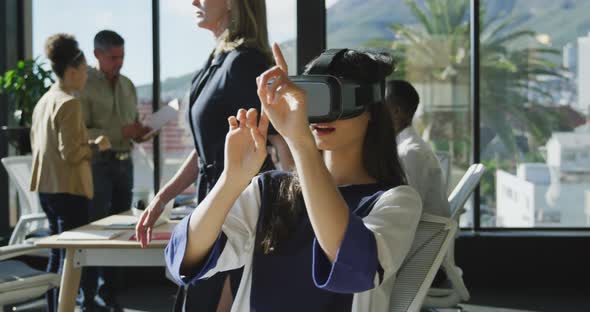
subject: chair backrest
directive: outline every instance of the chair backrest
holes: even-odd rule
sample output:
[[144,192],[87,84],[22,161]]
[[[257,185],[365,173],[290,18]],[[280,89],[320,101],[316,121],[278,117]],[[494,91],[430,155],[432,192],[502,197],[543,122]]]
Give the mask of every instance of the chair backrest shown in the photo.
[[475,188],[479,183],[485,171],[485,167],[481,164],[472,164],[468,169],[460,181],[453,190],[451,194],[448,199],[451,213],[451,219],[456,220],[462,213],[462,209],[466,202],[473,192]]
[[16,259],[24,255],[36,255],[38,251],[43,250],[35,247],[33,244],[27,243],[0,247],[0,311],[9,311],[6,308],[11,305],[31,300],[40,297],[48,290],[60,286],[60,275],[55,273],[49,273],[29,267],[25,262]]
[[443,174],[443,178],[445,183],[445,191],[448,191],[450,178],[451,168],[451,158],[450,153],[442,151],[436,151],[435,154],[439,162]]
[[32,157],[30,154],[25,156],[14,156],[3,158],[1,160],[11,180],[16,187],[19,199],[19,208],[20,216],[38,213],[43,213],[40,204],[38,194],[34,192],[29,191],[30,180],[31,176]]
[[457,223],[451,219],[427,214],[423,214],[417,228],[413,244],[410,250],[398,272],[390,298],[390,307],[389,311],[393,312],[420,311],[422,303],[448,249],[449,244],[454,237],[457,227]]

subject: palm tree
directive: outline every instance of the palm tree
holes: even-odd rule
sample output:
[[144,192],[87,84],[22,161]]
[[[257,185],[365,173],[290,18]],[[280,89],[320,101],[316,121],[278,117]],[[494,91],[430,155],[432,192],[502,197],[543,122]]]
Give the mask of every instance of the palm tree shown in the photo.
[[[548,92],[543,89],[541,81],[547,77],[561,77],[559,70],[551,60],[559,51],[545,48],[536,41],[537,34],[529,30],[512,31],[515,25],[516,18],[491,19],[485,22],[485,4],[480,11],[480,79],[481,121],[482,127],[493,130],[512,154],[518,154],[515,136],[519,134],[530,135],[539,143],[543,142],[550,136],[552,115],[528,109],[530,105],[538,104],[539,100],[550,98]],[[390,29],[394,32],[396,40],[373,40],[367,44],[371,46],[391,49],[395,57],[400,61],[395,75],[418,84],[442,84],[454,89],[461,87],[456,93],[464,93],[463,97],[468,96],[470,56],[470,30],[468,18],[470,9],[469,0],[425,0],[424,7],[420,7],[415,1],[405,0],[419,25],[391,25]],[[450,140],[469,142],[469,131],[462,130],[469,118],[467,112],[455,114],[443,121],[439,120],[440,113],[436,112],[423,116],[428,127],[434,127],[438,124],[451,122],[450,126],[452,130]],[[521,133],[513,129],[514,124],[520,125]],[[458,111],[458,106],[450,111]]]

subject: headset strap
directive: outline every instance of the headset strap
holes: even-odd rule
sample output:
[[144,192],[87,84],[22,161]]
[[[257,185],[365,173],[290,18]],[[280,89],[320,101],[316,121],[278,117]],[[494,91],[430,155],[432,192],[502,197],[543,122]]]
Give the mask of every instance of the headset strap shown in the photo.
[[330,67],[334,60],[344,54],[349,49],[329,49],[322,53],[317,59],[314,64],[312,69],[307,74],[323,74],[327,73]]

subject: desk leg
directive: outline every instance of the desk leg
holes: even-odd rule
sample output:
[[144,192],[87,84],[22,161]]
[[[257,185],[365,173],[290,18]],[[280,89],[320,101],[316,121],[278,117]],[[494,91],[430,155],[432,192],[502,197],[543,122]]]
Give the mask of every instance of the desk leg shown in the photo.
[[75,309],[75,300],[77,295],[80,282],[81,272],[81,268],[75,265],[74,261],[76,249],[74,248],[67,248],[61,280],[58,305],[58,312],[73,312]]

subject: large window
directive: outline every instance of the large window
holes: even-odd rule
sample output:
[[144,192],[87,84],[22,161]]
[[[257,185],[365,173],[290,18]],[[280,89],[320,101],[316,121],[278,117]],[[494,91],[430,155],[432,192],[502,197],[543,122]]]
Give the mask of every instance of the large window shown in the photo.
[[580,0],[556,1],[497,1],[487,1],[481,16],[480,42],[481,46],[481,159],[488,169],[481,186],[481,227],[590,227],[590,120],[587,116],[590,112],[590,19],[586,13],[590,8],[588,1]]
[[[421,101],[414,118],[414,126],[426,141],[430,143],[441,162],[446,177],[448,190],[452,190],[466,170],[470,163],[471,145],[469,93],[470,78],[469,1],[455,1],[443,8],[435,7],[430,0],[427,5],[402,0],[368,1],[333,0],[327,2],[327,48],[374,48],[386,50],[394,55],[396,62],[396,69],[391,78],[404,79],[412,83],[419,93]],[[463,226],[469,226],[471,218],[466,217]],[[438,1],[443,4],[451,1]]]
[[297,36],[297,11],[296,4],[297,0],[283,0],[279,1],[273,0],[266,0],[267,10],[267,18],[269,33],[269,38],[271,46],[275,42],[279,44],[289,67],[289,74],[295,75],[297,71],[296,57],[297,53],[297,46],[296,42]]
[[[125,40],[125,61],[122,73],[131,79],[138,89],[138,109],[141,115],[149,115],[152,110],[152,97],[151,92],[145,92],[145,85],[151,85],[153,74],[152,39],[151,28],[152,22],[151,5],[150,1],[142,1],[140,6],[138,1],[105,0],[97,1],[57,0],[48,1],[42,0],[33,0],[32,24],[33,34],[33,56],[45,59],[44,52],[44,45],[46,38],[53,34],[62,32],[74,34],[84,52],[89,65],[93,66],[97,64],[93,51],[93,38],[98,31],[108,29],[118,32]],[[148,144],[135,145],[133,152],[134,166],[134,186],[135,192],[145,189],[153,189],[153,158]]]
[[[125,1],[111,0],[88,4],[77,1],[67,0],[46,1],[33,0],[33,56],[39,56],[44,59],[43,48],[46,37],[59,32],[71,33],[75,35],[87,57],[89,64],[95,66],[96,62],[93,55],[93,36],[102,29],[112,29],[121,34],[126,40],[126,59],[123,71],[136,85],[139,98],[138,109],[141,116],[148,119],[152,112],[152,80],[153,74],[151,1],[138,5],[137,1]],[[194,9],[190,1],[181,0],[160,1],[160,43],[161,103],[166,103],[175,98],[181,99],[182,111],[177,120],[165,126],[160,135],[160,154],[161,185],[169,181],[194,147],[186,116],[187,100],[190,79],[195,72],[202,67],[215,44],[215,40],[210,32],[197,27]],[[292,71],[296,71],[296,0],[286,1],[267,1],[267,11],[270,42],[278,42],[282,48]],[[152,141],[135,146],[133,153],[135,168],[135,192],[141,196],[146,196],[145,192],[153,194],[153,175],[154,169]],[[185,193],[191,193],[195,189],[191,187]]]
[[[376,48],[391,52],[396,60],[396,70],[391,77],[410,81],[420,93],[421,101],[413,126],[434,149],[446,174],[448,192],[452,190],[475,156],[488,168],[480,186],[479,207],[469,205],[460,223],[464,228],[480,224],[482,228],[547,228],[586,227],[590,225],[590,90],[590,20],[587,15],[590,5],[586,0],[525,1],[480,0],[479,55],[471,55],[470,28],[470,0],[443,0],[421,1],[397,0],[327,0],[327,48]],[[33,0],[33,56],[42,56],[44,39],[57,32],[68,32],[76,35],[90,63],[95,63],[92,51],[92,38],[97,31],[107,28],[120,32],[126,39],[127,57],[123,72],[136,83],[140,97],[139,109],[145,116],[152,112],[152,20],[150,2],[107,0],[89,3],[71,0]],[[175,98],[186,98],[191,75],[203,65],[214,44],[211,34],[197,27],[191,2],[183,0],[161,0],[160,5],[160,34],[161,104]],[[280,43],[292,73],[296,72],[296,22],[298,13],[296,0],[266,0],[270,41]],[[169,180],[194,146],[183,111],[176,122],[165,127],[160,136],[161,185]],[[153,190],[152,144],[146,143],[135,147],[135,184],[138,191]],[[479,58],[479,129],[473,129],[470,89],[470,60]],[[479,130],[479,146],[473,146],[473,130]]]
[[[186,112],[189,103],[187,98],[190,86],[190,80],[194,73],[203,66],[214,47],[215,41],[211,32],[197,27],[197,20],[195,14],[195,10],[190,1],[182,0],[161,0],[160,4],[161,70],[161,101],[165,103],[175,98],[181,98],[182,111],[177,120],[164,128],[160,135],[161,171],[161,185],[167,183],[173,176],[194,147]],[[296,35],[296,13],[295,0],[269,1],[267,3],[267,12],[270,43],[275,42],[280,44],[290,66],[290,70],[295,71]],[[184,192],[188,194],[194,193],[194,186]],[[145,88],[151,90],[150,86]]]
[[[161,61],[161,102],[166,103],[175,98],[181,99],[181,112],[175,121],[166,125],[160,135],[160,151],[161,185],[166,184],[173,176],[193,149],[194,145],[187,116],[188,102],[188,96],[191,78],[205,63],[215,44],[214,38],[210,32],[197,27],[197,20],[195,14],[195,10],[190,1],[178,0],[160,0],[160,37],[161,43],[160,47]],[[193,186],[184,191],[188,194],[196,192]]]

